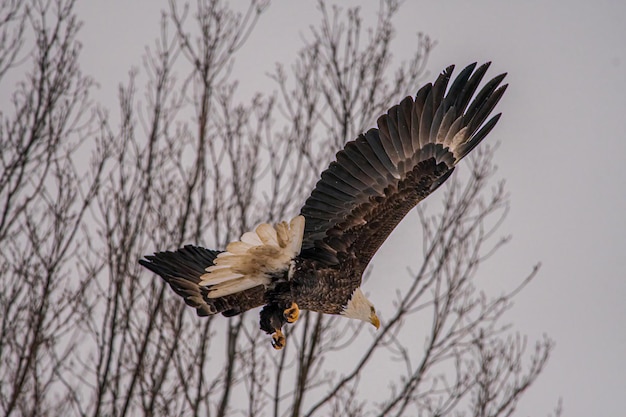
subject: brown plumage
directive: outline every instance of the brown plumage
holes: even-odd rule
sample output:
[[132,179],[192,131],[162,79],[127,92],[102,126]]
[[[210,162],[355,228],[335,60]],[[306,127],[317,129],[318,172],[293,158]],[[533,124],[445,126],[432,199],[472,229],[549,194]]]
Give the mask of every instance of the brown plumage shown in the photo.
[[[453,68],[449,67],[440,74],[434,84],[427,84],[418,91],[415,98],[407,97],[378,119],[378,129],[371,129],[346,145],[324,172],[301,210],[304,221],[299,217],[278,227],[283,232],[290,229],[295,243],[302,235],[301,248],[297,245],[289,252],[276,244],[271,227],[262,224],[256,232],[241,238],[249,243],[230,244],[239,254],[222,253],[188,245],[174,252],[160,252],[139,262],[163,277],[178,294],[201,315],[221,313],[230,316],[264,304],[261,314],[261,329],[273,334],[275,347],[283,347],[285,341],[280,330],[286,322],[295,320],[292,307],[332,314],[341,314],[380,325],[373,306],[360,291],[361,277],[370,260],[395,227],[413,207],[439,187],[452,173],[456,164],[484,139],[499,120],[500,114],[487,119],[507,88],[500,85],[506,74],[493,78],[474,96],[488,67],[488,63],[475,69],[475,63],[462,70],[445,94]],[[217,257],[261,264],[273,264],[273,268],[239,275],[237,265],[213,266]],[[219,272],[215,282],[231,278],[225,290],[211,283],[211,274]],[[281,261],[276,268],[275,258],[264,260],[263,253],[272,253],[290,262]]]

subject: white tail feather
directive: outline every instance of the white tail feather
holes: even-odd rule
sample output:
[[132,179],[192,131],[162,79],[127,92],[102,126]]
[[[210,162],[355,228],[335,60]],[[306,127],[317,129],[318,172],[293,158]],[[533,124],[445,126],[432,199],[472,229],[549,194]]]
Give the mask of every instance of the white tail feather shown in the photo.
[[263,244],[263,243],[259,237],[255,232],[245,232],[241,237],[240,241],[250,245],[255,246]]
[[220,285],[215,287],[216,289],[211,290],[209,293],[209,298],[217,298],[232,294],[256,287],[260,283],[253,278],[240,278]]
[[298,254],[300,253],[302,245],[305,222],[304,217],[300,215],[291,220],[290,227],[293,233],[291,243],[291,249],[293,253]]
[[300,253],[303,236],[305,220],[303,216],[297,216],[288,223],[284,222],[279,223],[274,227],[265,223],[258,226],[254,232],[248,232],[243,234],[240,240],[232,242],[228,245],[225,252],[220,253],[214,261],[215,265],[206,268],[207,273],[201,276],[200,284],[209,288],[208,297],[216,298],[247,290],[258,285],[269,285],[272,279],[270,275],[287,271],[290,267],[292,259]]
[[231,272],[230,269],[225,269],[226,273],[219,273],[222,271],[215,271],[208,275],[207,274],[203,275],[203,278],[206,277],[202,284],[203,285],[211,285],[213,286],[221,283],[226,282],[240,278],[241,278],[245,275]]
[[275,229],[269,225],[264,223],[258,226],[256,230],[258,236],[263,243],[268,245],[279,246],[278,242],[277,233]]

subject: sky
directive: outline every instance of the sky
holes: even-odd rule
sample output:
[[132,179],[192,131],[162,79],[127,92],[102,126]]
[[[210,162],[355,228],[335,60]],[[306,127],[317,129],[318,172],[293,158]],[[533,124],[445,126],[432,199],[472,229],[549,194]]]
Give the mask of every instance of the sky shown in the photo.
[[[622,396],[626,387],[626,198],[626,175],[621,164],[626,152],[626,22],[626,1],[533,0],[521,1],[474,0],[470,2],[445,0],[406,1],[396,21],[397,37],[392,46],[394,55],[401,58],[415,49],[417,32],[423,32],[438,42],[427,64],[432,75],[450,64],[465,65],[472,62],[494,61],[488,76],[507,71],[510,86],[498,109],[505,114],[489,139],[501,143],[494,159],[511,195],[511,210],[502,230],[514,238],[489,265],[489,272],[502,280],[486,281],[495,288],[522,279],[538,261],[543,265],[538,277],[517,298],[509,319],[532,342],[547,333],[557,344],[547,368],[518,407],[519,415],[548,415],[561,397],[565,416],[606,416],[623,414]],[[79,1],[78,14],[85,23],[81,33],[83,69],[101,84],[93,98],[116,108],[117,84],[126,81],[131,66],[141,66],[141,57],[158,33],[160,10],[167,4],[150,0]],[[310,24],[319,18],[314,2],[297,0],[273,1],[255,29],[254,35],[240,53],[236,70],[242,93],[269,82],[266,75],[277,62],[290,62]],[[374,273],[411,258],[406,242],[415,241],[416,214],[411,212],[374,259]],[[379,2],[363,2],[363,16],[373,18]]]

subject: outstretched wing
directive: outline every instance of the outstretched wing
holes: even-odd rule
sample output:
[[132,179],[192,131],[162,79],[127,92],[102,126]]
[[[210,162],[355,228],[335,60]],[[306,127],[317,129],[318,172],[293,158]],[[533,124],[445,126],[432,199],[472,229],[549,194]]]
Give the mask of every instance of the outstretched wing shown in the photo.
[[225,316],[233,316],[264,304],[264,286],[260,285],[236,293],[218,297],[209,297],[210,286],[200,285],[203,276],[207,273],[206,268],[214,265],[215,259],[221,252],[207,249],[196,246],[188,245],[173,252],[169,251],[155,253],[154,255],[149,255],[139,261],[141,265],[161,276],[177,294],[184,298],[185,302],[196,309],[199,316],[206,316],[221,313]]
[[300,212],[306,219],[301,256],[312,259],[329,266],[338,265],[343,257],[356,257],[361,270],[365,268],[372,257],[394,228],[415,205],[430,194],[450,176],[457,162],[469,153],[492,129],[498,121],[500,113],[485,122],[508,86],[499,86],[506,74],[502,74],[489,81],[472,100],[475,92],[490,64],[486,63],[474,71],[476,64],[469,65],[457,77],[446,94],[446,89],[454,67],[450,66],[442,72],[434,84],[427,84],[418,91],[414,100],[409,96],[378,119],[378,129],[372,129],[350,142],[336,155],[336,159],[323,174]]

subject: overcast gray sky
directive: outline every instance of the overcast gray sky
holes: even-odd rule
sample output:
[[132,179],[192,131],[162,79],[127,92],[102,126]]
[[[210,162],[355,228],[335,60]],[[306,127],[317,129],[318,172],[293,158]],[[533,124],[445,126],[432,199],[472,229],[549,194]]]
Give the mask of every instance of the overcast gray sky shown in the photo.
[[[622,167],[626,144],[626,2],[618,0],[572,1],[423,0],[406,2],[397,21],[398,34],[392,50],[397,58],[406,57],[415,48],[417,31],[423,31],[438,42],[427,65],[433,75],[451,63],[463,66],[474,61],[494,61],[488,76],[507,70],[510,87],[498,108],[505,114],[489,139],[502,142],[496,156],[500,176],[506,179],[513,205],[502,231],[513,235],[513,241],[502,250],[489,266],[489,276],[478,284],[496,288],[520,280],[538,260],[544,264],[539,276],[518,298],[510,318],[533,342],[546,332],[558,343],[547,368],[522,402],[519,415],[546,415],[562,396],[566,416],[623,416],[623,398],[626,385],[626,176]],[[130,66],[139,66],[144,49],[157,36],[160,10],[167,3],[148,0],[80,1],[78,10],[85,23],[80,39],[84,42],[83,69],[101,83],[95,97],[115,110],[117,84],[126,80]],[[300,44],[300,37],[319,16],[313,2],[286,0],[273,2],[238,59],[237,77],[241,79],[241,94],[249,94],[269,82],[265,75],[278,62],[289,62]],[[374,260],[374,273],[411,260],[410,243],[415,241],[416,214],[411,212]],[[370,16],[377,10],[378,2],[367,2],[363,15]],[[384,317],[386,306],[376,303]]]

